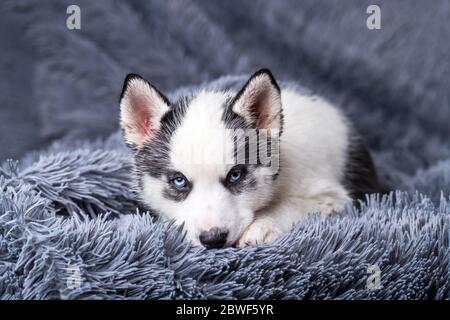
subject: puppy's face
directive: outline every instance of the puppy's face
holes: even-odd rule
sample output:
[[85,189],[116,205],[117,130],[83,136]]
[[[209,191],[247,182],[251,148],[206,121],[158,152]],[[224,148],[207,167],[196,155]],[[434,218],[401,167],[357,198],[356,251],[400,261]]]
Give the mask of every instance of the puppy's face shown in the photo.
[[121,124],[126,141],[134,151],[136,167],[138,171],[141,201],[163,216],[184,225],[187,235],[193,242],[202,244],[209,248],[233,245],[254,218],[255,212],[268,205],[273,197],[279,162],[278,148],[282,122],[280,92],[276,83],[269,71],[263,70],[254,74],[237,94],[201,91],[195,95],[172,103],[152,85],[137,75],[129,75],[125,81],[121,102]]

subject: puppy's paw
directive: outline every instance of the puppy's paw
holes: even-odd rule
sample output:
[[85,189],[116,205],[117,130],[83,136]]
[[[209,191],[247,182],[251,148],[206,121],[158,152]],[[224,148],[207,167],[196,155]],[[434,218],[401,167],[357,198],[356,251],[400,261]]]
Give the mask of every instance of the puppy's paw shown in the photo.
[[242,248],[247,246],[265,243],[271,243],[280,236],[283,232],[271,222],[266,220],[261,219],[255,221],[247,227],[243,234],[237,243],[237,247]]

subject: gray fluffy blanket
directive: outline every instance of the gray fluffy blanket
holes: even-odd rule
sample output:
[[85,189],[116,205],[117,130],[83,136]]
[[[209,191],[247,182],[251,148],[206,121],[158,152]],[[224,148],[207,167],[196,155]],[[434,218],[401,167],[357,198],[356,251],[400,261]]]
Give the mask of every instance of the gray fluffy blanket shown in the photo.
[[[449,2],[444,0],[427,7],[424,1],[378,1],[382,10],[382,29],[376,31],[365,28],[366,9],[370,2],[346,1],[338,6],[328,1],[229,1],[213,3],[209,1],[78,1],[82,11],[82,31],[68,31],[65,27],[65,1],[6,0],[0,3],[0,68],[5,76],[0,78],[0,159],[15,158],[21,161],[3,161],[0,171],[0,299],[93,298],[132,299],[170,298],[365,299],[450,299],[450,143],[450,53]],[[269,67],[279,79],[293,81],[322,95],[343,109],[356,124],[371,148],[384,188],[393,192],[383,196],[371,196],[360,209],[350,208],[325,219],[313,215],[274,244],[242,249],[204,250],[183,241],[183,233],[171,224],[161,223],[134,203],[131,179],[131,158],[117,131],[118,105],[117,100],[124,75],[129,72],[139,72],[175,97],[193,86],[238,85],[246,76],[215,78],[227,74],[248,74],[260,67]]]

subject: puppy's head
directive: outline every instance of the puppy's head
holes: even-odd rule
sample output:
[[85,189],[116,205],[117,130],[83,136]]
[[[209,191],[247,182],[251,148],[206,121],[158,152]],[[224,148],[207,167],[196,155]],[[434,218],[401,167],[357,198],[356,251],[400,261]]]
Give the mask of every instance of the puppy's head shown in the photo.
[[125,140],[134,152],[135,162],[139,178],[140,196],[143,202],[161,215],[184,225],[188,236],[195,243],[200,243],[209,248],[233,245],[254,218],[256,212],[268,205],[273,198],[279,164],[279,138],[282,127],[282,120],[280,90],[269,70],[261,70],[254,74],[238,93],[201,91],[173,103],[150,83],[135,74],[127,76],[121,98],[121,125]]

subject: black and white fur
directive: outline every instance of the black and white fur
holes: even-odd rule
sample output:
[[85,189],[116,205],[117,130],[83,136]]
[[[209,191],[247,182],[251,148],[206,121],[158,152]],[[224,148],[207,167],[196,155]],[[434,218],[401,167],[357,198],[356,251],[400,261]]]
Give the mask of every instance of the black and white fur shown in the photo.
[[[308,214],[318,212],[325,215],[342,209],[348,203],[368,193],[379,192],[376,174],[369,154],[362,141],[350,127],[347,120],[339,110],[320,97],[304,95],[292,89],[280,89],[269,70],[260,70],[251,77],[239,92],[221,91],[201,91],[173,103],[151,84],[137,75],[128,75],[125,81],[120,103],[121,107],[121,124],[125,140],[134,151],[135,163],[139,177],[140,195],[142,202],[165,218],[174,220],[179,224],[184,224],[188,237],[195,243],[202,244],[207,247],[236,246],[242,247],[253,244],[270,242],[290,230],[293,224],[306,218]],[[260,142],[269,135],[279,139],[279,145],[268,144],[271,155],[278,158],[276,170],[259,160],[253,163],[236,164],[237,148],[248,148],[249,139],[238,142],[234,132],[242,130],[255,130]],[[187,182],[181,190],[174,186],[174,180]],[[230,178],[230,174],[241,179],[235,183]],[[195,157],[202,154],[200,163]]]

